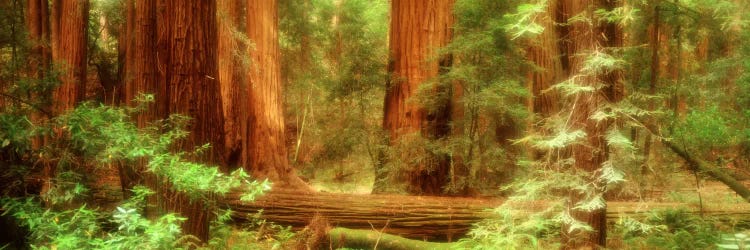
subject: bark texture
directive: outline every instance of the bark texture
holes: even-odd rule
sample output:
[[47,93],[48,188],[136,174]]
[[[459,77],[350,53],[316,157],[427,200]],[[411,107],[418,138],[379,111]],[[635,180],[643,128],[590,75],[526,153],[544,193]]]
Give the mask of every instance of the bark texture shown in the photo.
[[50,49],[49,45],[50,41],[49,2],[45,0],[28,0],[26,4],[25,23],[28,34],[28,38],[31,45],[31,54],[28,63],[29,71],[29,77],[35,77],[39,79],[42,79],[47,71],[50,63]]
[[89,4],[88,0],[54,0],[52,5],[51,16],[51,41],[52,59],[60,71],[60,85],[53,91],[53,112],[57,114],[75,107],[78,102],[84,99],[86,85],[87,59],[87,50],[88,18]]
[[[158,87],[159,74],[157,67],[158,62],[156,57],[157,53],[156,38],[157,33],[156,14],[156,0],[128,0],[126,3],[126,29],[123,34],[125,42],[125,55],[123,69],[124,72],[122,81],[124,96],[123,103],[128,106],[138,105],[133,100],[140,94],[152,94],[158,98],[157,102],[166,101],[160,99],[167,97],[162,95],[158,95]],[[137,116],[136,121],[139,127],[144,127],[147,123],[166,115],[164,110],[159,110],[153,104]]]
[[[160,92],[159,80],[160,76],[157,58],[157,0],[128,0],[124,2],[126,19],[120,40],[120,47],[123,60],[120,78],[121,82],[120,87],[122,103],[127,106],[134,106],[139,104],[134,101],[141,94],[153,94],[156,101],[147,106],[145,110],[138,113],[135,121],[139,127],[143,128],[151,122],[167,116],[165,105],[157,105],[157,103],[165,103],[167,97],[164,92]],[[123,165],[119,166],[120,180],[124,196],[129,196],[131,188],[138,184],[142,184],[159,193],[161,188],[157,185],[155,176],[145,171],[145,158],[132,164]],[[158,205],[157,196],[149,196],[148,201],[149,207],[145,208],[146,215],[152,218],[160,213],[152,208]]]
[[241,60],[241,53],[244,49],[236,34],[239,30],[242,15],[241,0],[221,0],[217,2],[218,6],[217,16],[218,22],[218,48],[217,52],[218,56],[218,80],[220,84],[222,105],[224,114],[225,151],[228,168],[232,168],[246,164],[246,158],[243,143],[243,138],[247,138],[246,119],[247,115],[246,108],[247,94],[243,91],[246,91],[242,69],[244,65]]
[[[439,75],[441,66],[450,66],[452,62],[449,56],[436,61],[437,50],[448,44],[451,38],[453,0],[414,0],[392,0],[391,5],[390,38],[390,60],[388,69],[391,76],[386,85],[387,90],[385,99],[383,128],[388,131],[391,144],[395,144],[403,134],[420,133],[423,138],[434,139],[447,135],[450,131],[448,125],[450,114],[449,100],[444,100],[445,105],[434,107],[432,113],[412,99],[417,93],[420,86],[426,81]],[[407,174],[409,183],[409,192],[417,194],[441,194],[443,186],[448,183],[448,165],[445,157],[435,155],[417,166],[410,166],[411,172]],[[437,89],[433,91],[447,91]]]
[[[217,65],[216,50],[217,46],[216,19],[216,1],[193,1],[157,0],[157,61],[159,78],[157,95],[159,111],[165,110],[164,114],[182,114],[193,118],[188,126],[189,136],[177,145],[178,149],[190,151],[208,142],[214,146],[195,160],[221,165],[223,159],[222,146],[224,142],[223,119],[219,85],[217,78]],[[208,239],[209,215],[201,202],[188,200],[188,196],[165,189],[160,194],[160,206],[168,211],[177,212],[188,219],[183,225],[183,232],[194,235],[204,241]]]
[[[49,71],[51,61],[50,40],[49,3],[47,0],[28,0],[26,4],[25,23],[28,34],[28,39],[31,44],[31,49],[27,64],[27,77],[38,79],[43,79]],[[44,142],[44,137],[38,136],[31,139],[32,149],[40,149]],[[35,112],[30,115],[33,122],[40,122],[42,115],[40,112]],[[32,98],[49,97],[50,93],[32,93]],[[0,101],[5,98],[0,98]]]
[[[50,30],[51,59],[59,75],[59,84],[52,92],[52,101],[51,114],[57,115],[74,108],[76,104],[84,99],[86,86],[87,58],[87,41],[89,0],[54,0],[51,7]],[[43,174],[45,182],[42,186],[41,193],[46,193],[50,188],[51,180],[56,174],[56,163],[47,163],[43,170]],[[55,131],[61,135],[62,130]]]
[[527,74],[533,100],[531,104],[531,111],[539,115],[543,118],[548,117],[558,111],[559,107],[557,94],[553,91],[547,92],[543,92],[558,82],[562,80],[563,75],[561,62],[559,58],[560,52],[555,24],[558,7],[558,0],[547,0],[546,14],[541,17],[540,24],[544,27],[544,31],[533,39],[527,47],[527,58],[537,67]]
[[247,91],[248,95],[247,146],[246,150],[248,163],[245,168],[257,178],[267,178],[275,182],[276,186],[287,186],[307,189],[307,185],[296,175],[294,169],[288,164],[283,109],[282,85],[280,73],[280,54],[278,40],[278,18],[277,14],[278,4],[276,0],[247,0],[247,35],[253,44],[250,49],[251,65],[247,75],[248,87]]

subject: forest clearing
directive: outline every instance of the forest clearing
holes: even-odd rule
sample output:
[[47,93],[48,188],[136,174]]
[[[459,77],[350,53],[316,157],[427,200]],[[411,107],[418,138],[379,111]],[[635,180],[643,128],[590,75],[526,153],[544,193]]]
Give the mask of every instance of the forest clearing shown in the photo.
[[0,11],[0,250],[23,249],[700,249],[750,249],[750,0],[81,0],[1,0]]

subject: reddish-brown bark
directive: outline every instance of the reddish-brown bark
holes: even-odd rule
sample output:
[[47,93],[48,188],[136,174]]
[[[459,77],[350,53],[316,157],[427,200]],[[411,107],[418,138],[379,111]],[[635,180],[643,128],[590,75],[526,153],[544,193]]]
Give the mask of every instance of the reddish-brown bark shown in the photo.
[[[126,30],[123,34],[125,43],[125,54],[122,81],[124,96],[123,103],[128,106],[133,106],[137,104],[133,100],[140,94],[152,94],[156,95],[158,91],[157,84],[159,75],[157,71],[157,61],[156,56],[157,52],[156,41],[156,0],[146,0],[140,1],[128,0],[126,3],[127,18],[126,23]],[[166,113],[160,113],[152,104],[147,109],[137,115],[137,124],[142,127],[149,122],[164,116]],[[166,100],[157,99],[158,102]]]
[[52,5],[51,16],[51,43],[52,59],[55,65],[60,71],[60,85],[53,91],[53,112],[58,113],[74,108],[75,104],[84,99],[86,83],[87,61],[87,44],[88,18],[89,4],[88,0],[54,0]]
[[[86,82],[87,62],[87,41],[89,0],[54,0],[51,7],[50,26],[50,42],[52,62],[59,72],[59,85],[52,91],[52,114],[57,115],[74,108],[76,104],[84,99]],[[41,193],[46,193],[50,188],[50,181],[56,174],[55,164],[47,163],[43,170],[45,182],[41,189]],[[57,130],[57,134],[61,135],[61,130]]]
[[[452,8],[454,0],[441,0],[437,1],[419,0],[414,1],[402,0],[392,0],[391,5],[390,38],[390,54],[389,71],[392,75],[386,86],[387,90],[385,99],[383,128],[389,132],[391,144],[395,144],[403,134],[420,133],[422,137],[432,139],[441,137],[448,134],[449,130],[447,125],[450,115],[450,109],[447,104],[443,107],[434,107],[436,111],[430,112],[412,99],[417,94],[419,87],[426,81],[439,75],[441,66],[449,66],[452,62],[448,56],[440,60],[435,60],[437,49],[446,45],[451,39],[451,26],[453,22]],[[409,192],[419,194],[440,194],[444,185],[448,182],[448,165],[443,156],[432,155],[430,160],[412,168],[417,170],[409,174]],[[437,89],[434,91],[446,91]]]
[[296,175],[294,169],[288,164],[283,109],[282,86],[280,75],[277,4],[277,0],[247,0],[247,35],[253,45],[250,50],[251,64],[247,77],[248,108],[247,135],[247,150],[248,164],[244,167],[257,178],[267,178],[275,182],[277,186],[286,186],[307,189],[307,185]]
[[[51,60],[50,41],[49,4],[48,0],[28,0],[26,4],[25,23],[28,34],[28,39],[31,46],[31,51],[27,63],[28,77],[39,79],[43,79],[48,72]],[[41,137],[36,137],[31,139],[32,149],[40,149],[45,140]],[[35,112],[31,114],[32,121],[37,122],[42,118],[40,112]],[[50,93],[32,93],[32,98],[37,97],[47,97]]]
[[560,50],[558,46],[558,40],[555,23],[556,14],[558,6],[557,0],[548,0],[546,10],[548,11],[540,19],[540,25],[544,26],[544,31],[529,42],[530,43],[527,47],[527,58],[534,63],[537,68],[530,71],[527,76],[529,81],[532,96],[531,111],[543,117],[548,117],[554,113],[559,109],[557,102],[558,98],[554,91],[544,92],[553,85],[562,80],[562,67],[559,55]]
[[50,61],[50,49],[49,45],[50,33],[49,12],[48,1],[44,0],[28,0],[26,8],[25,21],[29,41],[31,44],[31,54],[28,64],[30,77],[43,78],[48,69]]
[[[193,118],[188,127],[189,135],[176,146],[180,150],[191,151],[200,146],[209,143],[214,146],[199,156],[199,161],[218,164],[223,162],[222,146],[224,142],[223,119],[219,85],[217,78],[217,65],[216,50],[217,46],[216,19],[216,3],[212,1],[193,1],[157,0],[157,44],[158,88],[156,97],[159,114],[182,114]],[[208,239],[209,214],[204,207],[204,203],[197,201],[190,201],[186,195],[163,189],[160,195],[160,206],[169,211],[176,212],[188,219],[183,225],[183,232],[194,235],[204,241]]]
[[246,108],[247,97],[242,68],[243,64],[240,57],[241,53],[244,49],[235,32],[239,32],[239,27],[242,15],[241,0],[219,0],[217,15],[219,25],[218,30],[218,80],[220,84],[224,117],[225,144],[224,144],[228,168],[244,165],[246,161],[243,138],[247,138],[246,119],[247,115]]

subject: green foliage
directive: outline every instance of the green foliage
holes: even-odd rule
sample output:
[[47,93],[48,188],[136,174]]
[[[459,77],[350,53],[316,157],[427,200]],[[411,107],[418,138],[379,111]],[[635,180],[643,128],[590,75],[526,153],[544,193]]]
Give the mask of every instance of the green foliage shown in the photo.
[[738,132],[735,128],[733,118],[727,113],[718,109],[718,107],[715,106],[704,109],[698,109],[691,111],[683,121],[678,121],[674,129],[674,133],[673,138],[682,143],[688,143],[691,147],[698,148],[718,149],[727,147],[736,144],[739,136]]
[[646,248],[651,249],[711,249],[722,242],[722,234],[710,219],[705,219],[684,210],[665,210],[661,211],[654,211],[642,222],[631,219],[624,219],[619,222],[616,230],[620,232],[626,244],[632,249]]
[[[166,214],[152,221],[142,217],[139,211],[140,207],[132,204],[143,204],[146,192],[141,188],[138,194],[111,213],[89,208],[85,204],[77,208],[63,210],[45,209],[34,198],[20,199],[14,199],[4,198],[0,201],[6,214],[10,213],[24,226],[28,227],[31,233],[28,237],[30,246],[35,249],[185,249],[189,247],[184,240],[179,224],[185,220],[173,214]],[[102,219],[112,223],[112,229],[106,228],[102,223]]]
[[523,36],[529,33],[533,35],[539,35],[545,28],[533,21],[541,14],[545,13],[548,4],[546,0],[543,0],[538,3],[521,4],[516,7],[516,13],[510,14],[506,14],[504,18],[511,20],[505,27],[508,32],[512,34],[511,39],[515,39]]
[[[242,200],[250,200],[268,190],[271,185],[267,182],[250,181],[241,169],[228,174],[221,173],[216,167],[187,160],[209,146],[205,145],[194,152],[172,152],[172,144],[187,136],[184,127],[190,119],[178,115],[156,122],[145,128],[138,128],[130,119],[145,106],[120,108],[83,102],[79,107],[54,118],[49,122],[38,126],[48,126],[48,129],[33,129],[35,125],[25,127],[27,134],[33,136],[35,131],[59,131],[48,135],[51,146],[63,148],[48,148],[43,150],[48,158],[59,159],[56,177],[52,181],[52,187],[41,198],[53,207],[44,209],[36,198],[4,198],[2,204],[6,213],[10,213],[31,230],[30,243],[34,248],[87,249],[137,249],[188,248],[191,236],[183,235],[178,226],[183,219],[174,214],[167,214],[153,221],[142,217],[145,197],[153,192],[138,186],[132,190],[134,195],[111,215],[93,208],[86,204],[80,205],[87,192],[86,183],[83,174],[93,168],[113,168],[115,163],[130,162],[145,159],[148,172],[155,174],[163,184],[169,184],[174,190],[182,192],[193,198],[210,201],[212,196],[221,195],[240,187],[246,187]],[[7,148],[26,148],[29,146],[16,146],[28,141],[5,138],[11,141]],[[102,220],[116,224],[118,229],[114,230],[102,226]],[[147,102],[154,98],[144,95],[138,99]],[[11,134],[6,130],[0,134]]]
[[[383,96],[386,76],[388,17],[388,1],[353,0],[344,1],[314,0],[310,1],[281,1],[279,5],[280,22],[279,27],[282,56],[282,73],[286,82],[285,96],[287,105],[287,134],[295,143],[289,154],[291,163],[302,167],[302,174],[319,180],[313,180],[314,186],[319,181],[331,181],[341,185],[352,180],[356,183],[369,186],[373,178],[371,169],[380,162],[376,153],[383,145],[383,136],[381,132]],[[331,171],[327,166],[335,166],[336,171]],[[354,175],[346,180],[338,177]]]
[[[248,190],[264,190],[268,188],[267,182],[260,183],[256,181],[250,182],[246,173],[241,169],[236,170],[228,175],[220,172],[217,167],[189,161],[188,158],[193,158],[201,152],[207,150],[210,145],[203,145],[194,152],[180,152],[174,153],[170,150],[173,143],[188,136],[184,128],[189,122],[189,118],[179,115],[172,115],[168,119],[156,122],[145,128],[137,128],[130,117],[141,109],[137,108],[116,108],[109,106],[84,103],[72,111],[55,118],[53,124],[67,132],[72,147],[83,153],[85,158],[97,163],[102,167],[112,167],[111,163],[120,160],[134,161],[143,158],[147,159],[147,171],[162,177],[176,190],[185,193],[194,198],[204,195],[213,194],[224,194],[247,183]],[[141,96],[139,100],[147,101],[154,99],[149,96]],[[156,131],[165,131],[160,134]]]
[[[429,60],[440,59],[443,73],[438,78],[429,80],[421,85],[415,100],[430,112],[450,112],[449,136],[439,140],[427,138],[428,153],[447,156],[450,162],[449,185],[444,189],[448,193],[460,193],[469,190],[478,190],[488,192],[495,192],[493,187],[504,182],[513,175],[513,167],[520,150],[510,145],[509,140],[519,137],[528,114],[523,102],[528,95],[521,72],[524,62],[523,56],[512,41],[512,38],[540,31],[536,28],[524,26],[527,22],[531,22],[540,11],[544,9],[544,3],[525,5],[512,1],[456,1],[454,9],[456,23],[453,28],[454,36],[451,42],[436,55],[432,55]],[[515,8],[516,12],[512,14],[506,14]]]

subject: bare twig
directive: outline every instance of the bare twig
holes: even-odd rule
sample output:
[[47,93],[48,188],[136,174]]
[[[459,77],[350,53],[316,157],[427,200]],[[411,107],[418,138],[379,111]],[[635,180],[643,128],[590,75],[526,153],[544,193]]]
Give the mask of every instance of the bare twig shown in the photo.
[[373,223],[368,222],[374,231],[378,232],[378,237],[373,247],[373,250],[377,250],[377,247],[385,229],[386,229],[390,221],[391,220],[387,220],[385,224],[381,230],[376,230],[372,224]]

